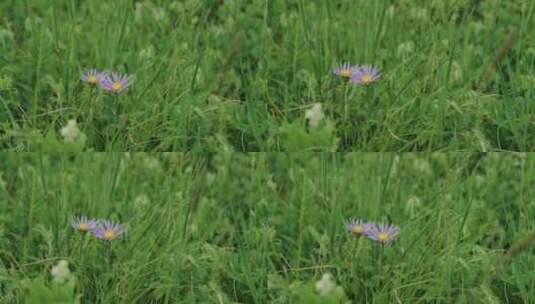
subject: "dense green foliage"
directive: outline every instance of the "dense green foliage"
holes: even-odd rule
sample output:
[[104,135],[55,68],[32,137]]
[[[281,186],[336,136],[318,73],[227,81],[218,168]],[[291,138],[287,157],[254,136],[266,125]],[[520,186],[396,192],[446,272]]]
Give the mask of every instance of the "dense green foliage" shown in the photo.
[[[526,151],[535,149],[535,77],[533,73],[535,65],[535,2],[530,0],[339,0],[335,1],[271,0],[144,0],[88,1],[66,0],[2,0],[0,6],[0,145],[5,149],[64,151],[94,150],[99,151],[214,151],[222,148],[240,151],[321,150],[354,151],[505,150]],[[80,81],[81,73],[88,67],[134,74],[135,81],[129,92],[118,97],[91,89]],[[374,64],[383,70],[381,78],[369,87],[346,86],[330,72],[334,65],[347,61],[358,64]],[[76,144],[65,144],[59,131],[73,118],[84,135]],[[306,126],[305,112],[315,103],[321,103],[325,116],[322,123],[312,131]]]
[[[534,251],[524,239],[532,233],[535,214],[535,156],[523,154],[379,154],[375,153],[327,154],[240,154],[232,153],[206,154],[79,154],[4,154],[0,160],[0,303],[39,303],[33,298],[72,297],[72,283],[82,303],[336,303],[345,297],[353,303],[529,303],[535,298]],[[359,239],[346,234],[345,221],[351,217],[391,223],[401,227],[399,238],[384,249],[364,238]],[[107,246],[104,241],[79,234],[69,226],[73,215],[113,219],[128,225],[127,233]],[[315,285],[328,272],[342,291],[328,302],[315,294]],[[62,290],[52,281],[51,270],[61,259],[67,260],[73,276]],[[511,247],[516,248],[508,261],[503,255]]]

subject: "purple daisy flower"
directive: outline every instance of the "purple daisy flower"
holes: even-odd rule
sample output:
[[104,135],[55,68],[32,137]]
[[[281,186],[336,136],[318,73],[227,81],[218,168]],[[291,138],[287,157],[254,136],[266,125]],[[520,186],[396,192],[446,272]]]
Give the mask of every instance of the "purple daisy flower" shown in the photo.
[[132,81],[131,77],[128,75],[122,75],[117,73],[113,73],[110,75],[105,75],[100,79],[99,83],[102,89],[116,94],[120,94],[127,91]]
[[79,216],[81,217],[76,217],[72,220],[71,224],[72,228],[73,228],[79,232],[83,232],[92,231],[97,225],[97,221],[93,219],[89,219],[85,216]]
[[351,80],[355,83],[363,85],[368,85],[376,80],[380,77],[380,70],[372,66],[368,65],[364,65],[355,70],[351,77]]
[[125,229],[121,224],[106,220],[105,221],[99,222],[94,229],[91,230],[94,236],[100,239],[106,240],[107,241],[111,241],[123,234],[125,231]]
[[367,223],[360,219],[349,219],[346,223],[346,228],[348,232],[349,233],[353,235],[358,236],[365,235],[367,232],[370,226],[371,225]]
[[348,63],[344,63],[340,65],[333,69],[333,73],[338,76],[347,80],[351,79],[353,74],[360,68],[357,66],[352,66],[352,65]]
[[386,224],[375,224],[370,226],[368,230],[367,229],[366,235],[371,239],[375,241],[384,245],[389,243],[396,239],[400,229],[395,226]]
[[98,70],[94,69],[90,69],[86,71],[85,71],[82,76],[82,81],[86,83],[91,85],[95,85],[99,84],[99,83],[104,76],[106,76],[105,73],[99,72]]

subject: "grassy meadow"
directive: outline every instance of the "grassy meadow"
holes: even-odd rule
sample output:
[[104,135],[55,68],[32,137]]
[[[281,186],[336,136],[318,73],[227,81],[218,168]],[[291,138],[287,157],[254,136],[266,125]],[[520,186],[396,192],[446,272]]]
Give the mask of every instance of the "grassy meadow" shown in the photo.
[[[531,0],[340,0],[333,1],[279,0],[144,0],[89,1],[69,0],[2,0],[0,4],[0,146],[3,150],[26,151],[206,151],[460,151],[535,151],[535,16],[535,2]],[[132,80],[126,93],[113,94],[81,81],[82,74],[90,68],[130,75]],[[373,65],[381,71],[381,77],[369,85],[349,83],[332,74],[333,68],[344,62]]]
[[0,304],[119,303],[295,303],[299,304],[400,303],[535,303],[535,153],[535,132],[535,0],[269,0],[1,0],[0,5],[0,151],[0,242]]
[[[427,154],[354,153],[344,154],[296,153],[274,153],[242,154],[223,152],[217,154],[177,153],[3,154],[0,163],[0,303],[208,303],[508,303],[533,303],[535,296],[534,218],[535,214],[535,156],[530,154],[437,153]],[[386,245],[348,233],[345,222],[351,218],[395,225],[400,229],[396,239]],[[70,224],[73,216],[83,216],[120,222],[126,230],[114,240],[107,241],[73,229]]]

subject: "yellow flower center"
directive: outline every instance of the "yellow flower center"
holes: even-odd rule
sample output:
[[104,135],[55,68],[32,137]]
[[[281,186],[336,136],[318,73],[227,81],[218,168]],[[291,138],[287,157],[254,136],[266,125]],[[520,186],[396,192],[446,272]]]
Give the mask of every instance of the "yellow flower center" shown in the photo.
[[380,232],[377,237],[380,242],[386,242],[389,238],[389,234],[385,232]]
[[352,71],[349,69],[342,69],[340,72],[340,76],[346,78],[350,78],[352,75]]
[[77,227],[79,231],[87,231],[88,229],[88,225],[85,223],[79,223]]
[[361,82],[365,84],[367,84],[371,82],[372,80],[372,79],[371,75],[365,74],[367,75],[363,75],[361,78]]
[[104,238],[109,240],[113,238],[114,236],[114,232],[111,230],[106,230],[104,233]]
[[95,84],[97,83],[97,79],[96,76],[92,75],[89,75],[87,78],[87,82],[91,84]]
[[364,230],[362,226],[358,225],[356,225],[352,227],[351,232],[354,234],[362,234]]
[[123,85],[119,82],[114,82],[112,86],[112,90],[115,92],[119,92],[122,91],[123,87]]

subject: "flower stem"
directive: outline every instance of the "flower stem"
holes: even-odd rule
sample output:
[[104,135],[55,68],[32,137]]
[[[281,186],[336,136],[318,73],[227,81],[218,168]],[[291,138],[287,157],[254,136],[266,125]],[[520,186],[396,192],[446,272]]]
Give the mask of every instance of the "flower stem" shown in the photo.
[[377,248],[376,254],[377,264],[377,285],[378,291],[382,290],[384,286],[384,274],[383,276],[384,268],[383,266],[384,262],[384,245],[382,244],[375,248]]
[[112,245],[111,241],[108,241],[106,244],[107,257],[107,261],[110,268],[114,267],[113,266],[113,252]]
[[354,242],[353,243],[352,253],[351,264],[351,269],[354,273],[353,274],[354,276],[357,272],[357,271],[355,263],[356,260],[358,255],[358,251],[360,243],[360,237]]

